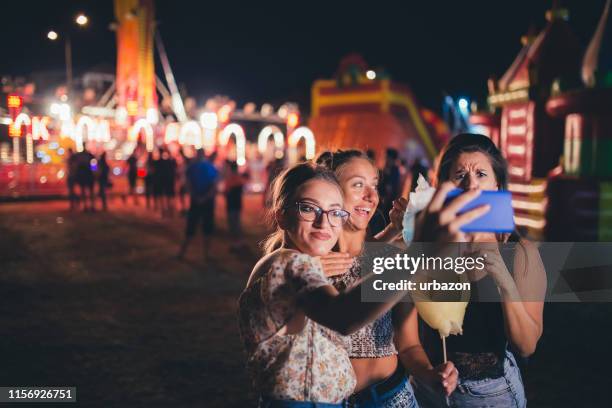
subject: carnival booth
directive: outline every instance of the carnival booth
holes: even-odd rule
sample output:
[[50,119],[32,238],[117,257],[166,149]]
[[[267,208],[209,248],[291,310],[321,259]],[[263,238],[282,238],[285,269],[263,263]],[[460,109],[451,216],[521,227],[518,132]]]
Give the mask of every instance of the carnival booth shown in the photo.
[[509,188],[512,193],[516,224],[527,230],[532,237],[542,238],[545,230],[548,198],[546,193],[548,176],[558,165],[564,147],[563,134],[564,124],[561,118],[550,116],[545,109],[554,81],[570,85],[578,83],[579,64],[582,53],[578,40],[569,27],[567,10],[555,8],[546,13],[547,25],[538,35],[526,35],[522,40],[523,47],[509,68],[499,80],[490,79],[488,103],[493,111],[471,115],[471,123],[483,126],[508,160],[510,180]]
[[360,56],[352,55],[345,58],[341,63],[335,79],[317,80],[312,87],[312,106],[309,126],[316,136],[319,150],[348,148],[371,149],[375,151],[377,159],[381,166],[387,148],[396,148],[402,157],[409,162],[421,158],[426,158],[431,162],[435,157],[440,146],[448,136],[446,129],[431,111],[427,111],[427,120],[410,89],[406,86],[392,81],[385,73],[371,70]]
[[563,157],[561,171],[549,178],[548,186],[549,203],[547,215],[547,236],[558,240],[569,241],[612,241],[612,21],[609,15],[611,2],[608,0],[593,36],[588,46],[582,62],[581,74],[584,85],[579,87],[566,86],[562,83],[556,84],[553,89],[553,95],[546,104],[547,112],[553,117],[564,122]]
[[609,17],[610,4],[608,0],[593,36],[585,52],[570,29],[567,10],[555,8],[547,13],[548,24],[538,35],[525,37],[522,49],[509,69],[499,81],[489,81],[490,94],[488,101],[492,111],[475,113],[470,119],[471,123],[482,125],[501,149],[509,164],[510,180],[516,224],[525,228],[530,236],[551,241],[604,241],[612,239],[612,92],[612,24]]

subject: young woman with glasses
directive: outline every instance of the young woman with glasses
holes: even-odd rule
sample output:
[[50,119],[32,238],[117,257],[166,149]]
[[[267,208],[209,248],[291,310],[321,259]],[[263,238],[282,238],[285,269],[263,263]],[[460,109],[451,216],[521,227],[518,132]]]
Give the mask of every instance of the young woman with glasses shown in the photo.
[[301,163],[287,170],[276,179],[273,188],[272,205],[268,212],[275,231],[265,243],[266,254],[254,267],[246,287],[239,300],[239,318],[241,335],[248,355],[247,363],[256,391],[260,394],[260,407],[311,407],[315,403],[321,407],[345,406],[355,387],[356,379],[346,351],[346,338],[342,336],[353,332],[384,313],[406,294],[401,292],[390,294],[386,303],[361,303],[359,288],[341,294],[327,281],[317,257],[328,254],[336,243],[343,226],[350,215],[343,208],[344,201],[341,189],[333,173],[310,163]]

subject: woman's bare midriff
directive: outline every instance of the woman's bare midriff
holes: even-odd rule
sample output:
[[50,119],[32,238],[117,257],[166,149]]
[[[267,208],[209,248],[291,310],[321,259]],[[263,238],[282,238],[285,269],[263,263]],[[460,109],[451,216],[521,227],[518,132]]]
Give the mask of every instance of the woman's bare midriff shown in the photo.
[[376,358],[360,358],[350,359],[357,379],[357,382],[355,392],[359,392],[370,385],[381,381],[391,376],[396,370],[398,362],[397,355],[393,355],[389,356]]

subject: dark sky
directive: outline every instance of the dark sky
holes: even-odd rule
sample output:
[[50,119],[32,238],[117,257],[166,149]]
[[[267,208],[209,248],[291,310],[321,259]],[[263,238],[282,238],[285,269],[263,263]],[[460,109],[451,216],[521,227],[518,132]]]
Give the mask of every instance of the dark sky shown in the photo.
[[[403,1],[389,2],[377,0],[361,3],[330,0],[319,3],[312,1],[288,1],[267,6],[262,2],[157,0],[157,19],[176,79],[200,102],[215,94],[228,95],[240,104],[250,101],[279,104],[285,101],[298,101],[303,110],[309,110],[310,87],[314,79],[332,77],[342,56],[358,51],[372,67],[385,67],[394,80],[409,84],[423,105],[439,109],[443,92],[482,98],[486,93],[486,80],[490,73],[502,75],[520,49],[520,37],[532,25],[539,29],[545,25],[544,12],[551,7],[552,1],[535,0],[489,1]],[[64,70],[64,52],[62,43],[51,43],[46,37],[47,30],[54,28],[59,32],[69,29],[72,33],[74,69],[80,71],[98,66],[114,67],[115,58],[115,36],[107,27],[114,20],[112,0],[80,1],[56,0],[52,1],[3,1],[1,32],[3,55],[0,59],[0,74],[27,74],[40,70]],[[571,25],[585,47],[593,33],[606,0],[568,0],[561,2],[569,8]],[[80,30],[70,21],[81,10],[91,18],[90,27]]]

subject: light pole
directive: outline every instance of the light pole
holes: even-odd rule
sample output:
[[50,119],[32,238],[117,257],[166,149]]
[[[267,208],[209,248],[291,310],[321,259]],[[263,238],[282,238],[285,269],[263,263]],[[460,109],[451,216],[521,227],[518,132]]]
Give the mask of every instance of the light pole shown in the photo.
[[[65,63],[66,75],[67,93],[70,94],[72,87],[72,49],[71,45],[70,36],[66,29],[64,34],[65,40],[64,39],[65,50]],[[89,21],[88,17],[82,13],[77,15],[74,21],[78,26],[83,27],[87,25]],[[59,35],[56,31],[52,30],[47,33],[47,38],[52,41],[56,41],[59,37]]]

